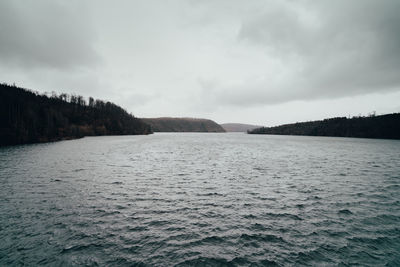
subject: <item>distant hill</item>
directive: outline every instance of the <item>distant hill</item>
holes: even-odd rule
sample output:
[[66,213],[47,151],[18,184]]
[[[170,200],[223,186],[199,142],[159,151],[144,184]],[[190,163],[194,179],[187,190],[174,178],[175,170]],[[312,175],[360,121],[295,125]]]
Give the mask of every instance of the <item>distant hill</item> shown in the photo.
[[290,135],[328,136],[347,137],[375,138],[396,139],[400,139],[400,113],[395,113],[386,115],[363,117],[354,117],[350,119],[343,117],[334,118],[317,121],[304,122],[284,125],[273,127],[264,127],[252,130],[248,133],[253,134],[267,134]]
[[206,119],[188,118],[179,118],[164,117],[160,118],[145,118],[141,119],[146,123],[149,124],[154,132],[226,132],[220,125],[215,122],[211,120]]
[[78,138],[85,136],[104,135],[128,135],[147,134],[151,133],[151,128],[141,120],[128,113],[120,107],[110,102],[105,102],[91,98],[86,102],[82,96],[62,94],[58,95],[54,93],[50,97],[25,89],[5,84],[0,84],[0,145],[10,145],[30,143],[54,141],[58,140]]
[[227,132],[246,132],[249,130],[251,130],[262,127],[263,126],[258,126],[254,125],[237,123],[223,123],[225,124],[220,124],[224,129]]

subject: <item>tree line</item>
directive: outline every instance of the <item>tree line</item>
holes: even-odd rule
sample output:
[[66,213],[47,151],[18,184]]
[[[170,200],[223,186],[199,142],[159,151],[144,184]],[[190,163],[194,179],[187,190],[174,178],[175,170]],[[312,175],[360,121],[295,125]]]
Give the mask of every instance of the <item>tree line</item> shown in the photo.
[[266,134],[289,135],[329,136],[346,137],[376,138],[395,139],[400,139],[400,113],[396,113],[377,116],[373,113],[365,117],[360,116],[351,118],[341,117],[333,118],[317,121],[301,122],[273,127],[261,127],[248,132],[250,134]]
[[89,97],[87,102],[84,97],[78,95],[61,93],[41,94],[37,92],[4,83],[3,82],[0,86],[0,145],[11,145],[29,143],[44,142],[68,139],[79,138],[85,136],[108,135],[125,135],[148,134],[152,133],[150,126],[134,116],[116,104]]

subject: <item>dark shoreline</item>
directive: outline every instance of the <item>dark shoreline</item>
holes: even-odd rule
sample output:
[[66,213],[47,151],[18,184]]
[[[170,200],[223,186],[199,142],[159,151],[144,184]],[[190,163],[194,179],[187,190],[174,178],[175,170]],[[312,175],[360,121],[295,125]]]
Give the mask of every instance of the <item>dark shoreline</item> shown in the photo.
[[151,127],[140,119],[135,117],[116,104],[89,97],[88,100],[78,95],[56,94],[54,91],[50,96],[36,92],[31,90],[5,84],[0,84],[0,126],[0,146],[48,142],[80,138],[86,136],[119,135],[143,135],[152,133]]
[[382,139],[400,139],[400,113],[395,113],[377,116],[359,117],[348,118],[344,117],[332,118],[318,121],[300,122],[291,124],[287,124],[273,127],[263,127],[248,131],[248,134],[262,134],[283,135],[306,136],[316,136],[339,137],[365,138]]

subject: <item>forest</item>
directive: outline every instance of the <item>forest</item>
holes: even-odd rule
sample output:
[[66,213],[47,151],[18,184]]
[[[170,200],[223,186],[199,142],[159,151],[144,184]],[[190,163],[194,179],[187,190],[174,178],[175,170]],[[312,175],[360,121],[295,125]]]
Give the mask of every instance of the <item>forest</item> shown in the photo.
[[392,139],[400,139],[400,113],[395,113],[376,116],[374,114],[364,117],[362,116],[350,118],[342,117],[333,118],[317,121],[301,122],[273,127],[261,127],[248,132],[250,134],[265,134],[288,135],[328,136],[345,137],[375,138]]
[[49,95],[45,94],[40,94],[34,91],[3,83],[0,87],[0,146],[53,141],[78,138],[86,136],[109,135],[129,135],[148,134],[152,133],[151,127],[138,118],[136,118],[125,110],[114,103],[102,101],[91,97],[86,101],[83,97],[78,95],[58,94],[54,92]]
[[154,132],[225,132],[225,130],[218,124],[212,120],[196,118],[181,118],[163,117],[161,118],[143,118],[145,123],[149,124]]

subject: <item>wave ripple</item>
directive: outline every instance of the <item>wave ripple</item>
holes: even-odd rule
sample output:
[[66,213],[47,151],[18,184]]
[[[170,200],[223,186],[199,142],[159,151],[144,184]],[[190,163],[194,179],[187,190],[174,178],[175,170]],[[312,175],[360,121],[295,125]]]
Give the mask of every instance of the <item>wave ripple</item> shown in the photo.
[[0,148],[0,265],[48,265],[189,266],[262,266],[321,265],[400,266],[400,145],[400,141],[339,138],[280,136],[251,136],[240,134],[192,134],[155,134],[150,136],[94,137],[54,143]]

